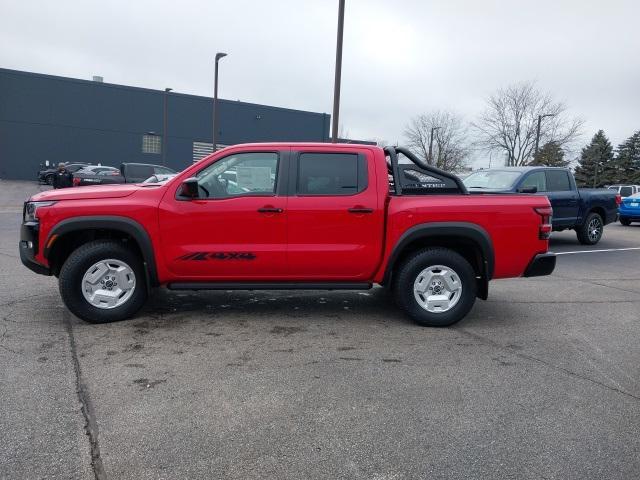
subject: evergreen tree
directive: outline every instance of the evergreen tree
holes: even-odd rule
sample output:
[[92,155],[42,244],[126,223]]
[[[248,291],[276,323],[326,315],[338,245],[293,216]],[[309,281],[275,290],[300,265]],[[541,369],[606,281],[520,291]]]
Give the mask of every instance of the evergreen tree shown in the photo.
[[565,152],[557,142],[551,141],[543,145],[535,155],[530,165],[560,167],[567,167],[571,161],[565,160]]
[[589,144],[583,148],[581,154],[578,165],[575,170],[576,181],[580,187],[601,187],[605,185],[615,183],[614,177],[615,173],[614,158],[612,145],[603,130],[599,130],[594,136]]
[[618,155],[615,162],[615,183],[630,184],[635,184],[640,182],[640,131],[637,131],[618,147]]

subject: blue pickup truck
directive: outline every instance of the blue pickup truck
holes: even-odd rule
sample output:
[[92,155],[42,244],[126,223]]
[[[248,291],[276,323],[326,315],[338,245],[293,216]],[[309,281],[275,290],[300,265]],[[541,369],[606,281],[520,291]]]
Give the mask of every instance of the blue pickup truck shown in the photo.
[[463,180],[470,193],[524,193],[548,196],[553,209],[553,231],[572,229],[576,231],[579,242],[586,245],[594,245],[601,239],[605,225],[615,221],[621,197],[615,191],[606,189],[578,189],[572,173],[567,168],[543,167],[506,167],[502,169],[491,169],[474,172]]

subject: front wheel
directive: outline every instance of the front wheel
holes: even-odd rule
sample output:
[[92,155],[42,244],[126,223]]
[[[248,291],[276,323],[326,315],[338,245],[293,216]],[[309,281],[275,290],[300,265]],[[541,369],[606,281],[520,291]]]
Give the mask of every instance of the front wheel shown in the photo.
[[83,245],[71,253],[60,271],[59,282],[60,293],[67,308],[78,317],[90,323],[106,323],[126,319],[134,315],[145,303],[147,296],[147,289],[142,265],[137,255],[119,241],[97,240]]
[[630,226],[632,222],[631,221],[629,218],[621,217],[620,216],[619,220],[622,225],[626,226]]
[[403,262],[394,278],[393,290],[398,304],[412,319],[422,326],[439,327],[449,326],[464,318],[473,306],[476,296],[476,286],[475,273],[472,267],[466,259],[456,252],[443,248],[429,248],[418,252],[408,258]]
[[604,228],[604,223],[601,216],[596,213],[590,213],[587,217],[583,224],[576,229],[577,238],[582,245],[594,245],[598,243],[602,236]]
[[52,174],[45,176],[45,183],[50,186],[53,185],[54,181],[54,175]]

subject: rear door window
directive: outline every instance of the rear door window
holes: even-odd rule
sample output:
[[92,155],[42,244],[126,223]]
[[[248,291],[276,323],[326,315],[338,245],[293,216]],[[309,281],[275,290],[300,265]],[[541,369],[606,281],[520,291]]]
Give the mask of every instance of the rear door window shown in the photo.
[[297,193],[301,195],[318,195],[341,196],[353,195],[363,191],[367,188],[367,176],[366,159],[362,155],[347,153],[301,153],[298,162]]
[[571,189],[568,172],[561,170],[546,170],[547,186],[547,190],[551,192],[560,191],[570,191]]

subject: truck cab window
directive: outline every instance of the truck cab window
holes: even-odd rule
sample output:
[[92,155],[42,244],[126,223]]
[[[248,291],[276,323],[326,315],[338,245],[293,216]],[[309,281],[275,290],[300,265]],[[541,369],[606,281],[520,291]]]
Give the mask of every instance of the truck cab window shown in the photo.
[[233,154],[214,163],[199,172],[196,176],[198,180],[199,194],[200,198],[226,198],[244,195],[273,195],[275,191],[276,179],[278,164],[278,153],[266,152],[254,153],[247,153]]
[[546,173],[548,191],[568,191],[572,190],[569,179],[568,172],[561,170],[548,170]]
[[353,195],[366,189],[367,183],[366,161],[364,157],[357,154],[319,153],[302,153],[299,158],[298,169],[297,194],[302,195],[329,195],[333,196],[344,195]]
[[544,171],[537,171],[527,175],[520,186],[520,188],[537,187],[537,192],[547,192],[547,183],[545,173]]

